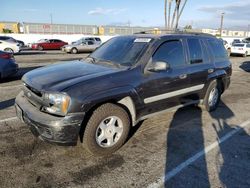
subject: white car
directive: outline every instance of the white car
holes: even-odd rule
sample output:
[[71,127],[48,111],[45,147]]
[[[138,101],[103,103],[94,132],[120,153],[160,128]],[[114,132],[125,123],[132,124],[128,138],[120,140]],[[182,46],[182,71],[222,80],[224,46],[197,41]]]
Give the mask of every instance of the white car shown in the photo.
[[250,55],[250,43],[236,43],[232,45],[231,50],[231,54],[239,54],[245,57],[249,55]]
[[11,53],[16,53],[20,52],[20,44],[13,42],[0,40],[0,50],[3,51]]
[[100,45],[102,42],[100,38],[98,37],[84,37],[82,38],[77,41],[72,42],[71,44],[79,43],[80,41],[80,43],[83,42],[91,41],[95,43],[96,44]]

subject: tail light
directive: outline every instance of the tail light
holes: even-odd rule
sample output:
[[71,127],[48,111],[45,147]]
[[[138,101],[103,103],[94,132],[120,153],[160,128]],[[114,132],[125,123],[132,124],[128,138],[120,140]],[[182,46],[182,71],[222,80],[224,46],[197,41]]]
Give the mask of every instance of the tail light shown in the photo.
[[0,54],[0,58],[6,59],[10,59],[14,58],[13,54],[7,53],[3,53],[5,54]]

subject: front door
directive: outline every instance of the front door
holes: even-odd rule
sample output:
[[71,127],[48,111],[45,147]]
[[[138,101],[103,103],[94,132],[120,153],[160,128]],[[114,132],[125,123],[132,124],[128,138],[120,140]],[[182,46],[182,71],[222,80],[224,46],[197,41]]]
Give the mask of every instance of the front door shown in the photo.
[[189,75],[187,67],[186,58],[182,40],[177,39],[163,42],[159,47],[153,54],[151,63],[153,64],[156,62],[166,62],[169,66],[168,70],[158,71],[150,71],[144,75],[143,86],[142,85],[143,100],[146,110],[143,109],[142,116],[152,113],[164,110],[168,108],[176,106],[182,103],[182,98],[189,89]]

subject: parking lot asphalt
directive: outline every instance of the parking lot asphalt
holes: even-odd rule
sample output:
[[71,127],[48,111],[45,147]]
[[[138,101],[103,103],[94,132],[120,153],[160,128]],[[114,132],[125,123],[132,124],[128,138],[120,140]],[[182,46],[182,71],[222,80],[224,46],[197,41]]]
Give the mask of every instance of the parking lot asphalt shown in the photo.
[[38,67],[67,60],[85,58],[89,54],[66,54],[56,51],[42,53],[29,52],[14,56],[21,69],[18,74],[0,82],[0,187],[131,187],[231,187],[250,187],[250,89],[250,58],[232,57],[233,71],[230,88],[223,94],[222,101],[216,111],[209,113],[198,107],[190,106],[156,116],[141,123],[132,129],[129,140],[120,150],[108,157],[93,157],[82,148],[80,141],[76,147],[65,147],[52,145],[41,141],[33,137],[27,126],[15,118],[14,100],[20,89],[21,83],[20,78],[26,72]]

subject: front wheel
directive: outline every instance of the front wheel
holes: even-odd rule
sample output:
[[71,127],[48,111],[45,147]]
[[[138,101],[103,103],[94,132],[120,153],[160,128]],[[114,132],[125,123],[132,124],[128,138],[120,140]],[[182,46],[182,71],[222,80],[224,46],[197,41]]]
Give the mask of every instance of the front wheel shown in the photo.
[[243,57],[247,57],[248,53],[247,50],[243,55]]
[[76,54],[78,53],[78,50],[75,48],[74,47],[71,51],[71,53]]
[[209,86],[206,93],[206,96],[205,96],[203,104],[206,110],[209,112],[216,110],[216,108],[217,108],[220,101],[221,95],[221,89],[216,80],[214,81],[212,81]]
[[125,142],[128,136],[130,128],[130,119],[128,113],[121,107],[114,104],[108,103],[101,106],[94,111],[87,124],[83,136],[83,146],[91,153],[95,155],[108,155],[114,152],[120,148]]

